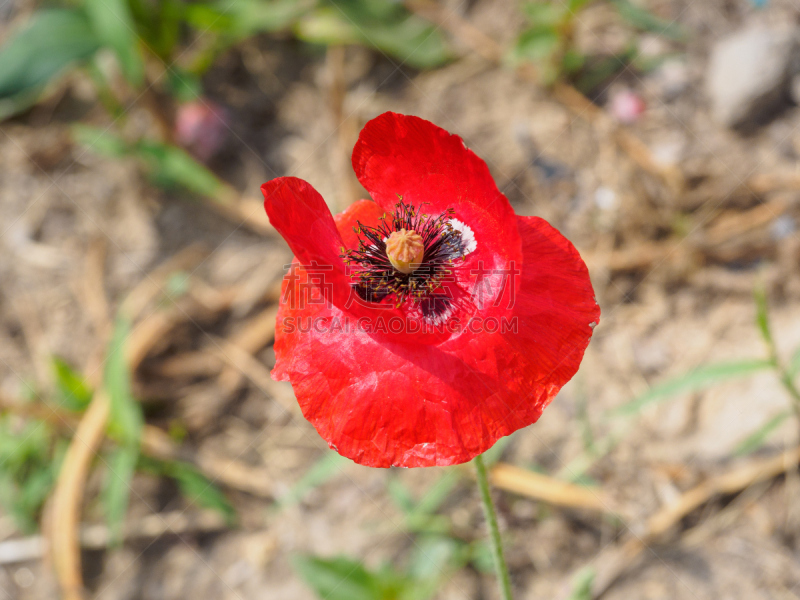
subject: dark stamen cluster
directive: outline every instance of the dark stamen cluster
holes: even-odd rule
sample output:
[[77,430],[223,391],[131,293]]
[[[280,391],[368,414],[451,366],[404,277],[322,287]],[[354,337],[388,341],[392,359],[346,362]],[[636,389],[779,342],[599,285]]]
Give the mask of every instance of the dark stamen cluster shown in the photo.
[[[462,256],[461,233],[449,223],[454,213],[453,208],[435,218],[425,214],[420,214],[414,206],[405,204],[401,196],[391,217],[385,214],[377,228],[359,224],[353,229],[359,236],[359,248],[354,250],[342,249],[345,262],[353,268],[354,288],[362,299],[372,302],[381,302],[388,298],[399,306],[409,299],[416,303],[430,304],[431,297],[440,286],[454,261]],[[392,233],[402,229],[415,231],[422,237],[425,249],[423,259],[419,267],[411,273],[404,274],[394,268],[387,255],[386,240]]]

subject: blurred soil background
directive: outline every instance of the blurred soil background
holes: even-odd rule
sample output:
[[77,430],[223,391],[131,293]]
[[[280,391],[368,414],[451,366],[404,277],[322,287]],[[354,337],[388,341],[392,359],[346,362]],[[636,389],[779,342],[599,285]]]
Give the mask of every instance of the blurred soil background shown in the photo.
[[[580,371],[536,424],[504,440],[493,452],[495,490],[516,596],[521,599],[785,599],[800,597],[800,487],[795,375],[800,368],[800,143],[798,6],[790,0],[739,0],[521,3],[497,0],[425,2],[254,2],[218,4],[176,29],[174,47],[164,52],[140,39],[129,62],[112,37],[44,82],[3,88],[0,151],[0,598],[353,600],[403,598],[496,599],[482,515],[470,468],[372,471],[334,455],[298,411],[289,385],[270,381],[278,287],[292,254],[264,219],[258,186],[276,175],[308,179],[336,212],[365,195],[350,169],[349,155],[363,123],[387,110],[419,115],[458,135],[482,158],[519,214],[544,216],[579,248],[589,267],[603,314]],[[362,5],[411,19],[422,34],[400,43],[379,27],[341,33]],[[44,8],[26,1],[7,0],[0,8],[0,40],[7,44]],[[296,16],[259,28],[259,11],[279,5]],[[24,71],[35,78],[36,59],[62,52],[53,45],[24,54]],[[243,30],[218,34],[228,7]],[[0,84],[14,62],[0,51]]]

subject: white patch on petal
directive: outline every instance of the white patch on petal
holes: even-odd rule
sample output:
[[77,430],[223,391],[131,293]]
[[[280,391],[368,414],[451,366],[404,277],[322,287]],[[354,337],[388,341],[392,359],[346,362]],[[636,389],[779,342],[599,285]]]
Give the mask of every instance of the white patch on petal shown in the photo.
[[463,255],[465,256],[473,252],[478,247],[472,229],[464,223],[456,219],[450,219],[450,223],[454,229],[460,232],[461,236],[461,246],[463,251]]

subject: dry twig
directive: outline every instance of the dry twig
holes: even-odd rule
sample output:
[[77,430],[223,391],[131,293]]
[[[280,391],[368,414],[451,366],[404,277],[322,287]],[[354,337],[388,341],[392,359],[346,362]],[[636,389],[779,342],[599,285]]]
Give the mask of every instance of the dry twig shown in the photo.
[[499,463],[492,468],[490,474],[490,481],[495,487],[557,506],[585,509],[604,512],[613,512],[612,504],[601,490],[595,490],[575,485],[538,473],[504,463]]
[[[205,510],[195,514],[181,510],[168,513],[151,514],[124,526],[122,540],[149,539],[157,538],[167,535],[179,535],[189,533],[205,533],[223,530],[228,527],[228,523],[222,515],[215,511]],[[0,542],[0,565],[11,564],[41,559],[47,551],[47,540],[39,535]],[[80,545],[82,549],[99,550],[107,548],[112,538],[107,526],[99,524],[85,525],[80,528]]]
[[800,461],[800,446],[777,456],[765,459],[755,460],[724,473],[710,478],[684,493],[674,502],[662,508],[648,519],[642,533],[628,539],[623,545],[611,548],[599,557],[598,576],[592,585],[592,598],[600,598],[620,576],[633,565],[647,546],[657,541],[667,532],[691,512],[718,495],[736,494],[757,483],[767,481],[797,466]]
[[109,415],[109,401],[104,391],[99,391],[95,395],[89,407],[80,422],[68,449],[61,467],[52,500],[50,519],[50,545],[56,574],[65,600],[80,600],[83,596],[79,534],[80,513],[85,485],[91,461],[104,438],[106,425]]

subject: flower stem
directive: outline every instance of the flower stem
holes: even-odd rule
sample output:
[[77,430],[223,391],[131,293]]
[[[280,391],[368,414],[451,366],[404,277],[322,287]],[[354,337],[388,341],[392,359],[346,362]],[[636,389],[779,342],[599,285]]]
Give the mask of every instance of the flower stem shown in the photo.
[[502,544],[495,507],[491,498],[490,489],[486,469],[482,455],[478,455],[474,460],[477,476],[478,486],[480,490],[485,515],[490,534],[493,558],[503,600],[513,600],[511,590],[510,578],[503,552]]

